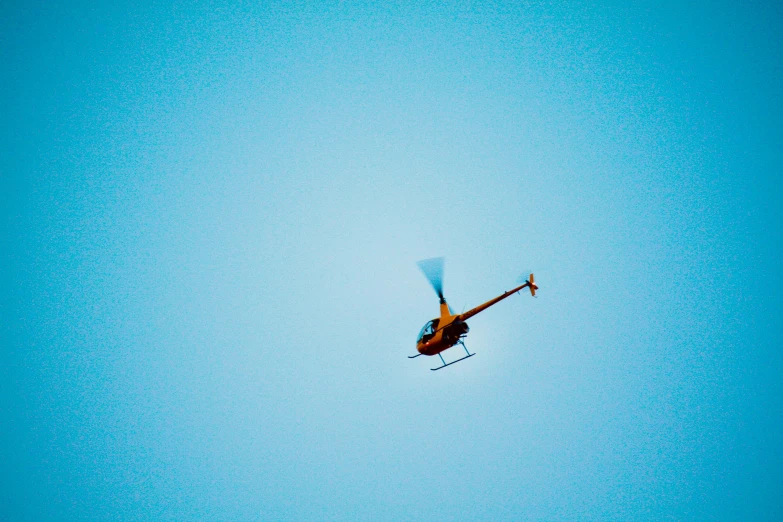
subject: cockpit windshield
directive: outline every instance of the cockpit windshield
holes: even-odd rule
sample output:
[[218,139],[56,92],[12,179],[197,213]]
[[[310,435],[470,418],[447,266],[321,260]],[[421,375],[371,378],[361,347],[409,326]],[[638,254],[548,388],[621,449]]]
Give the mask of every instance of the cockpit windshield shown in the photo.
[[421,330],[417,339],[417,342],[425,342],[432,338],[437,328],[438,322],[439,324],[439,319],[434,319],[425,324]]

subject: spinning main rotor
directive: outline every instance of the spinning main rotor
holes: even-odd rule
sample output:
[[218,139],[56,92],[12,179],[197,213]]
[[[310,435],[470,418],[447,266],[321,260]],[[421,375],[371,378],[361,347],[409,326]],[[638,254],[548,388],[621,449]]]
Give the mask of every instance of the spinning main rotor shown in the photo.
[[444,257],[436,257],[419,261],[417,264],[429,281],[440,300],[440,303],[445,303],[443,292]]

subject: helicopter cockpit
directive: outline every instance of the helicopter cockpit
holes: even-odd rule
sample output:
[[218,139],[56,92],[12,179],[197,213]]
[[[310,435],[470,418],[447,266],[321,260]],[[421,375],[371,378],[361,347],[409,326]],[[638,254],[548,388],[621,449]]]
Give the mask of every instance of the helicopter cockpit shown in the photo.
[[436,318],[428,322],[421,330],[417,339],[417,343],[425,343],[431,339],[435,334],[435,332],[439,323],[439,319]]

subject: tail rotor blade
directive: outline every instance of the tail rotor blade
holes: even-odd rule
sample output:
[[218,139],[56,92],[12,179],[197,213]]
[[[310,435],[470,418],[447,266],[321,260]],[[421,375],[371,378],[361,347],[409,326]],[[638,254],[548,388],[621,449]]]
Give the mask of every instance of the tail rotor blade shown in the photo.
[[441,301],[444,299],[443,292],[444,257],[436,257],[419,261],[417,264],[429,281]]
[[534,275],[531,271],[525,271],[523,275],[518,279],[518,283],[523,284],[521,283],[526,283],[532,296],[535,297],[538,287],[535,282]]

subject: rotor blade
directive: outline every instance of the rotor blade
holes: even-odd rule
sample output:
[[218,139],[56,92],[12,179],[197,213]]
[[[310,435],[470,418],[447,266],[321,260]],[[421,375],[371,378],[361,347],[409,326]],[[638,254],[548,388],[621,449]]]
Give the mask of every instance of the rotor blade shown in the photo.
[[528,270],[526,270],[521,274],[517,280],[518,285],[519,284],[523,284],[527,282],[532,271]]
[[444,261],[444,257],[438,257],[422,260],[417,263],[419,267],[427,278],[440,299],[443,299],[443,283]]

